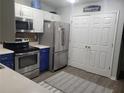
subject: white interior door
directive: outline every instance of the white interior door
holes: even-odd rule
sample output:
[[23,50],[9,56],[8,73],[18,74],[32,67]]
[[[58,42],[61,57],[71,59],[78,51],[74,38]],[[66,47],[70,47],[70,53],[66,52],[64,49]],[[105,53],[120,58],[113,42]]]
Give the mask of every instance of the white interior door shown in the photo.
[[95,73],[101,75],[109,77],[111,74],[112,62],[114,47],[113,47],[116,34],[117,18],[117,13],[100,13],[98,14],[93,14],[82,16],[73,17],[72,21],[74,22],[72,24],[71,37],[69,57],[70,59],[69,61],[70,65]]
[[72,19],[76,21],[73,21],[72,26],[71,30],[72,29],[70,33],[71,33],[70,38],[71,36],[70,49],[69,47],[70,51],[69,50],[70,54],[69,52],[70,63],[71,65],[77,67],[82,68],[82,66],[84,66],[87,64],[88,60],[88,56],[87,56],[88,54],[86,49],[86,45],[88,45],[88,40],[89,36],[88,31],[89,33],[88,25],[89,27],[89,22],[87,22],[91,20],[89,20],[89,16],[83,16],[78,17],[75,17]]

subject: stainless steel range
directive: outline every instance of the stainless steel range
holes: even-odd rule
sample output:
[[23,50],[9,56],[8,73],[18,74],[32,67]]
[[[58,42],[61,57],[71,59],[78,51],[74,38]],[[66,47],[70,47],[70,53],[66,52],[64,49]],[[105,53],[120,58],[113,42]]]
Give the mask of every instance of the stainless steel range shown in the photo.
[[15,71],[19,72],[20,73],[29,78],[33,78],[39,75],[39,50],[38,48],[29,46],[29,42],[6,42],[3,44],[4,48],[6,48],[12,50],[15,52]]

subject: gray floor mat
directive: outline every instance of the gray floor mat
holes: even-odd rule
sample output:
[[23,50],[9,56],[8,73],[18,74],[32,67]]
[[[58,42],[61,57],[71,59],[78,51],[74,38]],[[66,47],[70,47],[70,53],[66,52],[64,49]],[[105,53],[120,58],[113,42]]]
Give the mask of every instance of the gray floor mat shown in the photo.
[[51,77],[44,81],[45,83],[51,86],[57,88],[55,89],[59,89],[61,92],[68,93],[112,93],[112,90],[107,88],[105,88],[101,86],[91,82],[83,79],[79,77],[73,75],[65,72],[63,71]]

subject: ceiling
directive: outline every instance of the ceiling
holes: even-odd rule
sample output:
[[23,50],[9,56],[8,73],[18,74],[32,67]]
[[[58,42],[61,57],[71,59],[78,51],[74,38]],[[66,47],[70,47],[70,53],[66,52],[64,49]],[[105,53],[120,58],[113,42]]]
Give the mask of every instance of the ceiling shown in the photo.
[[[41,0],[42,2],[54,8],[59,8],[67,6],[70,6],[72,4],[66,1],[68,0]],[[98,0],[77,0],[79,1],[75,4],[82,3],[93,2],[100,1]]]

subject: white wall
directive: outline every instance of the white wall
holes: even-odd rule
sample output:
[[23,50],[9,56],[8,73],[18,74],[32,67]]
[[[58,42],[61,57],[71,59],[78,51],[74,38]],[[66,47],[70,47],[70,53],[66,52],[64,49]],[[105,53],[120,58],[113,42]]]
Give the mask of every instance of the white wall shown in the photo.
[[118,66],[118,62],[119,56],[120,48],[122,33],[124,18],[124,0],[100,0],[102,1],[92,3],[84,4],[73,5],[72,7],[68,7],[57,9],[57,12],[62,16],[62,20],[66,22],[70,22],[70,17],[74,15],[83,14],[83,7],[85,7],[85,6],[93,4],[97,5],[97,4],[102,6],[102,11],[118,11],[119,9],[120,13],[120,14],[118,26],[116,39],[115,48],[113,62],[112,74],[112,78],[116,78],[117,70]]
[[[49,6],[43,3],[41,3],[42,10],[49,11],[55,11],[55,8]],[[33,0],[15,0],[15,2],[19,3],[24,5],[31,6],[31,1]]]

